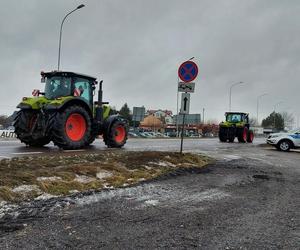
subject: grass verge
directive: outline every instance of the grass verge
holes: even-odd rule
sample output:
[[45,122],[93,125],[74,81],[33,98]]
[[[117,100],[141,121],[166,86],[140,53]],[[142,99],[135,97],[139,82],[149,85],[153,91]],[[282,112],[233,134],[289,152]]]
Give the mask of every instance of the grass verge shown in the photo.
[[201,168],[206,165],[211,161],[208,157],[200,155],[196,155],[188,153],[183,154],[167,152],[139,152],[117,151],[108,151],[97,154],[61,155],[50,156],[26,157],[0,160],[0,201],[18,202],[31,199],[55,196],[66,195],[76,192],[92,190],[99,190],[105,188],[111,188],[122,187],[132,185],[146,180],[150,180],[177,170],[187,168]]

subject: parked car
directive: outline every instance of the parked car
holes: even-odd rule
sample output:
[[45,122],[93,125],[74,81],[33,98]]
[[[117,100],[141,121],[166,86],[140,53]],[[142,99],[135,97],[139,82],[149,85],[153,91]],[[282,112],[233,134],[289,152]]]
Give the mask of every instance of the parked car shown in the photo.
[[128,134],[129,137],[138,137],[138,135],[136,133],[132,132],[129,131]]
[[300,148],[300,129],[298,129],[293,131],[281,133],[274,133],[269,135],[267,139],[267,143],[270,145],[275,146],[278,150],[283,151],[288,151],[293,148]]

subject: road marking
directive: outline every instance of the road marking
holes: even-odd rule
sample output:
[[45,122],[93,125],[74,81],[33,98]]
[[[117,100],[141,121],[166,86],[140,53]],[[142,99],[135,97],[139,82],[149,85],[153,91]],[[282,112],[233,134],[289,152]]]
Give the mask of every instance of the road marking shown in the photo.
[[17,153],[13,153],[11,154],[18,155],[27,155],[36,154],[40,154],[44,152],[19,152]]

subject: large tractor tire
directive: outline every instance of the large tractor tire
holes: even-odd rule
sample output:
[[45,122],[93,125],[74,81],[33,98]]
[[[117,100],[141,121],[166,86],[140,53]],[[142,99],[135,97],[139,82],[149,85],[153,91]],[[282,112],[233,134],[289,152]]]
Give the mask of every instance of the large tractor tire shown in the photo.
[[127,136],[128,132],[127,124],[125,121],[121,120],[116,120],[111,126],[106,133],[103,134],[103,139],[105,144],[110,148],[119,148],[123,147],[127,140]]
[[70,106],[65,109],[61,111],[56,113],[56,115],[52,117],[51,125],[51,129],[52,139],[55,145],[63,149],[67,149],[71,150],[78,149],[88,146],[91,141],[91,118],[88,112],[82,107],[77,105],[75,106]]
[[46,145],[50,142],[50,138],[46,136],[42,136],[40,132],[35,132],[37,126],[38,112],[33,110],[19,110],[14,121],[15,133],[22,143],[24,143],[29,146],[34,147],[41,147]]
[[236,128],[232,127],[228,129],[228,141],[231,143],[233,143],[235,138],[236,130]]
[[253,130],[249,130],[247,136],[247,141],[248,143],[252,143],[254,139],[254,134]]
[[248,132],[248,128],[246,127],[239,129],[238,136],[238,141],[241,143],[245,143],[247,140]]
[[227,140],[227,133],[228,129],[226,128],[220,127],[219,130],[219,140],[222,142],[226,142]]

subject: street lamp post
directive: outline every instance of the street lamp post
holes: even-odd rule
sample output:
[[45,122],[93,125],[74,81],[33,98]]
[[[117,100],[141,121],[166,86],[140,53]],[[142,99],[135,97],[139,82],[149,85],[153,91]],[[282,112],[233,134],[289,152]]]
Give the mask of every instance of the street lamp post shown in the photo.
[[229,111],[231,111],[231,103],[232,89],[233,87],[241,84],[244,84],[244,82],[236,82],[238,83],[234,83],[230,86],[229,99]]
[[274,105],[274,122],[273,120],[274,125],[274,129],[275,131],[275,127],[276,123],[275,125],[276,121],[276,118],[275,120],[276,114],[276,107],[284,102],[282,101],[279,102]]
[[258,96],[257,99],[257,125],[259,125],[259,102],[260,98],[262,98],[264,96],[269,95],[266,93],[263,94]]
[[78,7],[67,14],[66,15],[63,19],[60,27],[59,45],[58,54],[58,72],[60,68],[60,61],[61,47],[62,31],[63,26],[64,22],[69,15],[79,9],[83,8],[85,6],[84,4],[80,4]]

